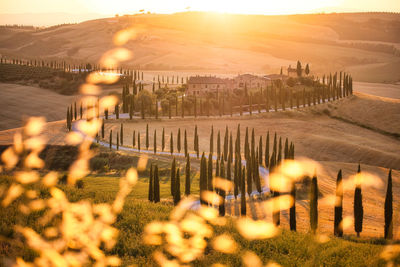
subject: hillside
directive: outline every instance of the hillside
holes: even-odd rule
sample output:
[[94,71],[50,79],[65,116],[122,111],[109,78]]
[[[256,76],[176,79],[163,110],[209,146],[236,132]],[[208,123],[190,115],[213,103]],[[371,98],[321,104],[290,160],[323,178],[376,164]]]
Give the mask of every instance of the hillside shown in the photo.
[[265,73],[278,72],[281,66],[294,65],[299,58],[302,62],[310,62],[312,71],[317,74],[340,70],[350,71],[355,80],[374,82],[391,82],[400,81],[400,73],[396,70],[400,68],[400,15],[387,13],[359,13],[274,16],[235,15],[192,12],[167,15],[149,14],[94,20],[72,25],[66,25],[35,31],[27,29],[0,28],[0,53],[9,56],[17,55],[33,58],[62,58],[75,62],[89,61],[97,62],[103,53],[114,47],[112,41],[113,35],[119,30],[131,27],[137,30],[137,38],[127,43],[126,47],[132,51],[134,55],[127,65],[149,70],[193,70],[209,73],[231,73],[246,72]]

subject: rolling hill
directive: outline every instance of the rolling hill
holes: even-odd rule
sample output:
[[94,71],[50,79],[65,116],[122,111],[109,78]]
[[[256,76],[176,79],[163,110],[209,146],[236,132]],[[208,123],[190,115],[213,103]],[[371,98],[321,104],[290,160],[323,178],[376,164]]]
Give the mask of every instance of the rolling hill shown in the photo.
[[186,12],[166,15],[154,14],[129,15],[88,21],[77,24],[55,26],[38,30],[23,28],[0,27],[0,54],[10,57],[15,56],[30,58],[64,59],[73,62],[97,62],[106,51],[113,48],[113,35],[120,30],[132,27],[138,32],[137,37],[126,44],[126,48],[133,52],[133,58],[124,64],[137,68],[148,70],[161,70],[200,71],[206,73],[236,73],[240,72],[269,73],[278,72],[281,66],[294,65],[297,60],[310,63],[312,72],[318,75],[332,71],[351,71],[355,80],[373,82],[400,82],[400,73],[396,70],[400,69],[400,14],[384,13],[349,13],[275,16],[247,15],[236,15],[194,12]]

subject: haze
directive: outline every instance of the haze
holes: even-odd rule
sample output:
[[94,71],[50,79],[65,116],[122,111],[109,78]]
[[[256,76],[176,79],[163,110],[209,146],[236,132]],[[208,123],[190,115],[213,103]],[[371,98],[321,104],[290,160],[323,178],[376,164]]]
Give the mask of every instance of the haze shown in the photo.
[[297,1],[293,0],[271,1],[260,1],[254,0],[244,1],[236,1],[222,0],[218,1],[206,0],[202,1],[188,0],[184,1],[180,0],[162,1],[150,0],[145,2],[122,0],[106,1],[108,0],[73,0],[69,1],[61,0],[43,0],[39,1],[19,0],[2,0],[0,4],[1,15],[0,16],[0,24],[18,24],[40,26],[47,26],[65,23],[75,23],[91,19],[96,19],[101,17],[137,13],[141,12],[164,13],[172,13],[186,11],[206,11],[226,13],[253,14],[278,15],[279,14],[297,14],[327,12],[361,12],[365,11],[372,12],[400,12],[400,5],[398,0],[382,0],[378,6],[374,0],[326,0],[322,1],[316,0]]

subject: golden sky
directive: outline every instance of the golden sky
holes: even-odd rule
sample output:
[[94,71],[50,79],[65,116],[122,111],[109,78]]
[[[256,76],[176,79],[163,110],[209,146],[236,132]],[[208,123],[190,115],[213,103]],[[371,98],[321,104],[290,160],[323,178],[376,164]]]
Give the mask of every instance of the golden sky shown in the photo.
[[78,13],[123,14],[130,14],[135,13],[142,9],[146,11],[161,13],[168,13],[179,12],[188,10],[197,11],[211,11],[233,13],[258,14],[280,14],[309,13],[325,11],[330,12],[334,11],[338,12],[349,11],[383,11],[400,12],[400,0],[297,0],[233,0],[147,0],[143,1],[133,0],[0,0],[0,13],[48,13],[55,12]]

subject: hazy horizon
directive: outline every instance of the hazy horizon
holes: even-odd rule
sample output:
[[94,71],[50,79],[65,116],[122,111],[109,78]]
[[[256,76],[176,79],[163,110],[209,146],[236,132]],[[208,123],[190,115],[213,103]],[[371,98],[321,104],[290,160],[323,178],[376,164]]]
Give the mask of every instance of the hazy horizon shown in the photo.
[[187,11],[197,11],[239,14],[266,15],[279,15],[325,13],[360,12],[400,12],[400,5],[397,0],[381,0],[379,7],[374,0],[363,1],[357,0],[329,0],[325,1],[307,0],[300,2],[292,0],[284,0],[272,3],[250,0],[245,3],[223,0],[216,2],[210,0],[206,0],[201,2],[190,0],[183,2],[174,0],[161,4],[154,0],[150,0],[145,3],[138,4],[134,1],[116,0],[111,3],[104,0],[88,0],[90,1],[76,0],[67,1],[61,0],[42,0],[40,4],[26,0],[16,0],[12,1],[7,0],[0,2],[0,25],[9,24],[41,26],[49,26],[66,23],[78,23],[83,21],[119,15],[145,13],[169,14]]

